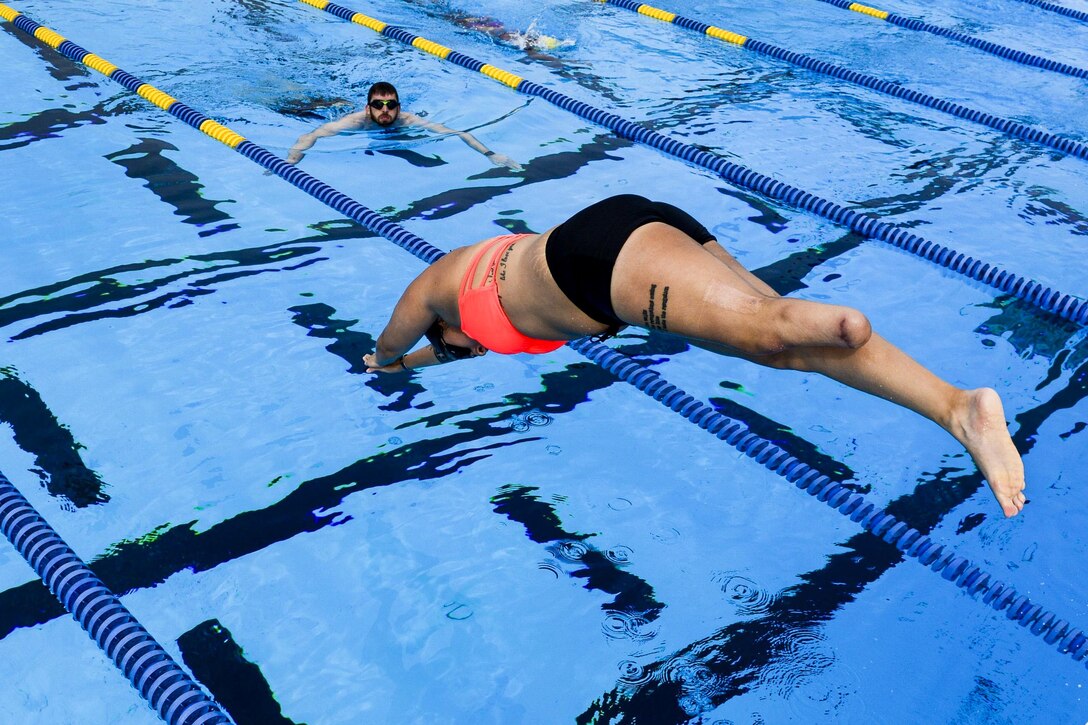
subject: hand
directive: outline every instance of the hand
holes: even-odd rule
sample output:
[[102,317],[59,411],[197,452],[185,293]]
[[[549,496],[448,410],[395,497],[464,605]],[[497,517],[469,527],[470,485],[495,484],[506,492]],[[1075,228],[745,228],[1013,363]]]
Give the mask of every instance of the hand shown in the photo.
[[497,166],[504,166],[515,171],[522,171],[523,167],[517,162],[504,154],[496,153],[487,154],[487,157],[491,162]]
[[363,360],[366,367],[366,371],[370,373],[398,373],[407,372],[406,368],[402,365],[403,358],[398,358],[392,362],[384,366],[378,366],[375,355],[372,353],[364,355]]

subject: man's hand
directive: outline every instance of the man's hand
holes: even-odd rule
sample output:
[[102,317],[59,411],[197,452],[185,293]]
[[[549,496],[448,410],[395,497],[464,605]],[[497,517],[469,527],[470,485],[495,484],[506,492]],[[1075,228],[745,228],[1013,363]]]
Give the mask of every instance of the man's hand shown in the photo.
[[491,162],[497,166],[503,166],[511,169],[515,171],[522,171],[523,167],[517,162],[504,154],[496,153],[491,153],[486,156]]

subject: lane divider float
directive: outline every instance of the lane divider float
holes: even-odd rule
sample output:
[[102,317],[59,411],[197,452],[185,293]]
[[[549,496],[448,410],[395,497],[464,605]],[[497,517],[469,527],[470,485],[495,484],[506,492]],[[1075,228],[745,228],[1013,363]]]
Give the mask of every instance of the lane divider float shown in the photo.
[[[943,546],[868,500],[864,494],[853,492],[749,429],[743,422],[731,419],[667,381],[662,375],[588,337],[566,343],[569,347],[672,410],[836,510],[965,591],[1008,617],[1076,661],[1083,661],[1088,653],[1088,637],[1078,628],[1035,603],[1012,587],[999,581],[948,546]],[[290,182],[342,213],[339,199],[348,199],[351,217],[429,264],[445,254],[429,243],[253,144],[263,153],[249,152],[244,155],[286,179],[293,170],[304,177],[305,184]],[[87,54],[84,50],[70,43],[65,53]],[[189,126],[200,115],[186,106]],[[27,19],[22,25],[36,29],[42,27]],[[324,189],[332,193],[315,194],[311,189]],[[250,141],[235,145],[237,151]],[[0,15],[8,7],[0,3]],[[168,108],[174,108],[180,102],[174,101]]]
[[1009,135],[1047,146],[1080,158],[1088,160],[1088,145],[1068,138],[996,116],[910,89],[900,84],[883,80],[719,28],[630,0],[595,0],[711,36],[752,51],[904,100],[981,124]]
[[998,290],[1002,294],[1014,296],[1058,317],[1082,324],[1088,323],[1088,301],[1056,290],[917,235],[873,217],[855,212],[841,205],[636,124],[424,38],[326,0],[298,0],[304,3],[470,70],[479,72],[521,93],[538,97],[590,121],[610,129],[622,137],[654,148],[708,170],[730,183],[817,215],[855,231],[865,237],[882,241]]
[[0,472],[0,529],[63,606],[124,674],[139,693],[164,721],[173,725],[221,725],[233,722],[178,664],[80,558],[72,550],[4,474]]
[[1020,0],[1043,9],[1083,21],[1088,22],[1088,12],[1086,12],[1042,0]]
[[228,128],[156,88],[66,39],[0,2],[0,17],[76,62],[81,62],[127,88],[173,116],[256,162],[329,206],[377,233],[390,238],[411,252],[431,263],[444,253],[414,235],[400,228],[346,196]]
[[883,20],[903,28],[925,32],[954,40],[971,46],[991,54],[1022,64],[1069,75],[1080,78],[1088,78],[1088,70],[1005,46],[956,31],[927,23],[917,19],[908,18],[847,0],[818,0],[827,4]]

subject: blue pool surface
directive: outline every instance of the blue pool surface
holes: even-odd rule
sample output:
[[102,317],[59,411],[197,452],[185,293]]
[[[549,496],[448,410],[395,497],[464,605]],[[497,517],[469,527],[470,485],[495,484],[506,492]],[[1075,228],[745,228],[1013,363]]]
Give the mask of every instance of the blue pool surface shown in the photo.
[[[1088,668],[1080,662],[567,347],[543,356],[493,356],[401,377],[371,377],[361,363],[403,289],[424,267],[418,259],[112,82],[55,52],[0,22],[0,174],[4,179],[0,280],[0,468],[159,641],[241,723],[599,723],[732,725],[794,723],[1086,723]],[[486,78],[296,1],[204,0],[178,4],[12,0],[10,6],[283,157],[299,135],[361,106],[371,82],[393,81],[406,109],[473,135],[524,165],[520,173],[495,166],[456,137],[417,130],[360,132],[320,140],[299,167],[445,251],[501,232],[543,231],[598,198],[630,191],[673,203],[695,215],[744,264],[787,295],[859,307],[884,335],[955,385],[999,389],[1027,472],[1029,505],[1006,521],[964,450],[932,422],[813,374],[769,370],[633,329],[606,343],[969,559],[1062,619],[1088,630],[1088,517],[1082,464],[1088,451],[1088,346],[1084,329],[898,249],[767,198]],[[1079,297],[1088,299],[1088,161],[598,2],[379,1],[346,5],[681,141]],[[1088,144],[1088,80],[1042,71],[819,2],[677,0],[655,6]],[[158,717],[43,586],[11,545],[0,551],[0,722],[152,724]],[[1088,24],[1017,0],[896,0],[880,8],[1088,69]],[[569,42],[545,53],[529,52],[469,24],[476,15]]]

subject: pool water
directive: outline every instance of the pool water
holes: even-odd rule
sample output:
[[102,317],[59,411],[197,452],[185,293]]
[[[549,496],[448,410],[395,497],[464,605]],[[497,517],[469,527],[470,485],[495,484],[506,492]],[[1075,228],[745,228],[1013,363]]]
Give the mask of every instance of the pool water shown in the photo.
[[[0,168],[5,185],[0,274],[0,469],[239,723],[1080,723],[1088,721],[1088,669],[1073,659],[567,347],[543,356],[489,356],[404,378],[367,376],[360,362],[422,262],[97,74],[1,23]],[[705,224],[739,260],[785,294],[860,307],[879,331],[955,385],[997,387],[1026,464],[1030,505],[1006,521],[964,451],[933,423],[815,375],[769,370],[635,330],[607,343],[963,555],[1065,620],[1088,628],[1088,516],[1081,484],[1088,422],[1088,348],[1084,330],[878,241],[724,183],[720,178],[473,73],[297,2],[199,0],[184,5],[23,1],[11,6],[279,155],[318,124],[361,108],[371,82],[393,81],[407,110],[472,134],[525,169],[498,168],[455,136],[413,130],[360,132],[320,140],[299,167],[444,250],[507,231],[543,231],[597,198],[632,191],[679,205]],[[1088,162],[598,2],[379,2],[347,6],[700,148],[1079,297],[1088,297]],[[1087,143],[1088,82],[1015,63],[815,1],[722,3],[679,0],[662,8]],[[151,723],[158,718],[50,595],[10,545],[0,552],[0,720],[23,723]],[[1088,68],[1088,25],[1015,0],[897,2],[882,9]],[[571,42],[546,53],[527,52],[463,21],[479,15]]]

